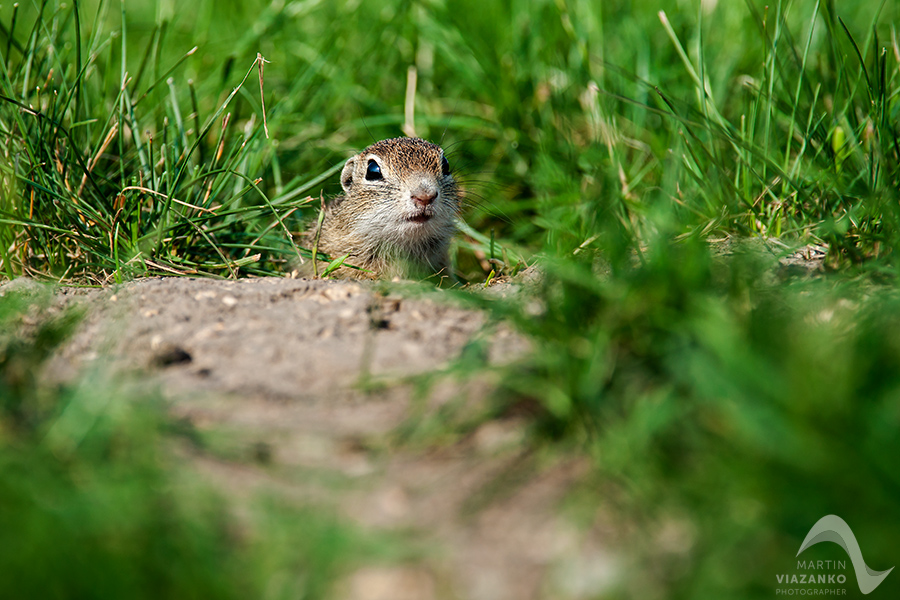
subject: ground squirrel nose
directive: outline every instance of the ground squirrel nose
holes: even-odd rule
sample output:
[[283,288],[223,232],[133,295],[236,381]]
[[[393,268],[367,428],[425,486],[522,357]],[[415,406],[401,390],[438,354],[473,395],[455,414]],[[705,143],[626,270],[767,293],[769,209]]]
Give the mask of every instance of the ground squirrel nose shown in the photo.
[[424,208],[431,204],[437,196],[437,192],[434,189],[420,188],[412,191],[411,196],[415,205],[420,208]]

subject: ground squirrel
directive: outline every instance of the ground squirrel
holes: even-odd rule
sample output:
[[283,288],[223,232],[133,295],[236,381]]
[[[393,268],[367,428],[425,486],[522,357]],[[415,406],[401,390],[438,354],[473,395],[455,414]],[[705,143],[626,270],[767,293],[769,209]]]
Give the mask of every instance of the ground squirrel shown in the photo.
[[[344,194],[334,199],[325,209],[324,217],[318,237],[318,250],[334,258],[348,255],[345,264],[361,267],[364,271],[347,268],[340,269],[340,276],[358,278],[391,277],[396,276],[418,278],[432,276],[451,277],[448,251],[460,206],[459,191],[441,147],[418,138],[394,138],[377,142],[346,161],[341,173],[341,183]],[[314,245],[317,228],[315,224],[307,234],[309,248]],[[308,262],[306,271],[313,270]]]

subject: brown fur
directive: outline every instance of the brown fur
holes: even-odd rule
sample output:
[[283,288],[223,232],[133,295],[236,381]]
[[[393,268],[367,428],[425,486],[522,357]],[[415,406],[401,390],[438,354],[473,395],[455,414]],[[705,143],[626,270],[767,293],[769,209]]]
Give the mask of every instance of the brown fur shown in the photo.
[[[459,191],[453,176],[443,170],[443,151],[439,146],[417,138],[392,138],[375,143],[347,161],[341,173],[341,183],[345,194],[334,199],[326,208],[318,243],[318,250],[334,258],[347,255],[345,264],[360,267],[368,272],[347,268],[339,269],[337,275],[354,278],[405,277],[450,276],[449,244],[456,228],[455,223],[460,204]],[[380,167],[382,179],[372,181],[365,179],[370,159]],[[313,246],[316,230],[315,225],[307,234],[309,248]],[[304,271],[313,271],[308,264]]]

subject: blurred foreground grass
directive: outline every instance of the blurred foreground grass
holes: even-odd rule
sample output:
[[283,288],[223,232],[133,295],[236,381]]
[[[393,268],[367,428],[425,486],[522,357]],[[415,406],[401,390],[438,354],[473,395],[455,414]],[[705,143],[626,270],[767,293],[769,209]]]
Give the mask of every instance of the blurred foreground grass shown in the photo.
[[0,299],[0,577],[0,595],[5,598],[320,598],[330,590],[335,580],[360,558],[379,560],[395,554],[396,544],[388,538],[363,533],[324,510],[302,510],[278,498],[224,498],[220,490],[189,467],[184,458],[198,441],[195,432],[166,414],[166,408],[159,396],[134,382],[112,377],[100,366],[76,382],[62,386],[46,381],[44,361],[78,320],[76,313],[51,311],[48,290],[32,291],[6,291]]
[[[542,346],[509,374],[499,412],[536,412],[541,432],[554,443],[583,443],[593,456],[598,470],[573,507],[585,527],[596,526],[596,505],[622,512],[634,520],[626,546],[641,557],[624,575],[621,597],[734,598],[772,597],[776,574],[797,573],[795,555],[810,527],[823,516],[836,513],[850,524],[871,566],[879,556],[883,569],[891,567],[895,553],[900,475],[895,467],[900,445],[900,295],[893,287],[837,278],[783,282],[772,275],[778,266],[770,255],[751,248],[730,258],[712,260],[702,242],[667,246],[660,240],[638,269],[628,260],[613,266],[608,277],[595,277],[591,264],[556,263],[541,285],[542,308],[512,305],[500,310]],[[843,552],[831,543],[817,555],[804,553],[800,559],[845,560]],[[892,596],[900,584],[888,578],[873,595]],[[847,571],[849,595],[857,594],[852,570]]]
[[[575,444],[595,456],[596,478],[574,497],[588,526],[593,504],[611,504],[637,526],[625,547],[637,558],[610,597],[770,597],[811,524],[829,512],[848,520],[874,569],[893,567],[900,530],[900,480],[893,464],[900,453],[900,357],[897,282],[900,134],[898,6],[889,2],[676,3],[510,1],[494,3],[448,0],[444,2],[198,2],[187,12],[168,2],[32,2],[0,7],[0,191],[0,258],[4,275],[107,282],[153,273],[276,274],[297,251],[290,237],[316,209],[304,198],[337,192],[336,171],[348,151],[401,132],[409,66],[416,67],[415,131],[444,145],[467,192],[466,229],[455,250],[460,276],[482,282],[493,268],[540,260],[544,276],[534,300],[472,301],[515,323],[535,341],[536,352],[510,369],[501,409],[526,405],[536,424],[535,444]],[[58,595],[92,586],[110,570],[126,574],[108,586],[109,596],[149,593],[142,582],[163,577],[160,592],[205,597],[251,592],[285,554],[243,543],[206,494],[187,493],[165,449],[167,417],[151,403],[123,403],[115,385],[84,441],[53,446],[69,408],[96,401],[76,390],[48,391],[27,380],[64,329],[54,326],[25,342],[3,334],[3,502],[24,518],[5,523],[2,566],[35,589],[47,584],[31,555],[63,566]],[[738,250],[734,257],[713,258],[707,237],[777,236],[789,248],[808,243],[828,244],[827,272],[813,278],[780,275],[773,253]],[[315,562],[326,539],[344,540],[337,528],[312,529],[310,547],[297,561]],[[265,57],[264,88],[269,139],[263,129],[257,53]],[[324,590],[312,579],[284,595],[321,596]],[[115,533],[103,506],[127,505]],[[873,595],[896,595],[900,579],[892,574]],[[267,566],[247,574],[226,566],[247,559]],[[177,552],[185,569],[172,572],[159,553]],[[86,544],[82,571],[63,559]]]

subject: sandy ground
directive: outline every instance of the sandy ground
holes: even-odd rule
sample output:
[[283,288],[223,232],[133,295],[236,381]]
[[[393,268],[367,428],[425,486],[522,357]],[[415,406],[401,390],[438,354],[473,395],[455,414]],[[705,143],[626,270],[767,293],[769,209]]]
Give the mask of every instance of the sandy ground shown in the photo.
[[[168,278],[142,280],[106,290],[59,290],[56,303],[79,303],[87,308],[86,319],[51,364],[50,372],[62,379],[75,377],[88,365],[107,361],[113,369],[134,373],[162,390],[174,414],[218,442],[216,451],[192,450],[189,457],[199,472],[217,483],[234,500],[261,492],[273,492],[298,503],[335,509],[345,518],[371,530],[398,532],[430,548],[426,555],[407,564],[362,566],[338,585],[338,597],[359,600],[449,599],[496,600],[594,597],[616,581],[615,557],[597,542],[597,532],[580,531],[559,509],[567,492],[587,475],[587,460],[573,456],[536,453],[527,441],[525,424],[514,417],[484,420],[466,434],[441,426],[440,413],[464,420],[489,407],[494,387],[489,375],[466,379],[444,378],[421,400],[409,378],[447,366],[475,340],[486,340],[485,360],[497,364],[512,360],[526,348],[525,342],[503,326],[489,326],[482,314],[450,305],[439,291],[416,299],[382,294],[371,285],[350,282],[277,279],[222,280]],[[430,423],[429,433],[416,437],[422,423]]]

